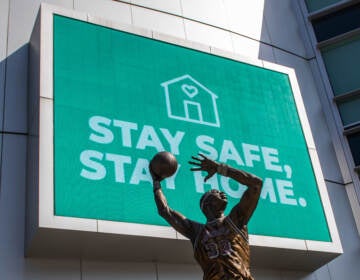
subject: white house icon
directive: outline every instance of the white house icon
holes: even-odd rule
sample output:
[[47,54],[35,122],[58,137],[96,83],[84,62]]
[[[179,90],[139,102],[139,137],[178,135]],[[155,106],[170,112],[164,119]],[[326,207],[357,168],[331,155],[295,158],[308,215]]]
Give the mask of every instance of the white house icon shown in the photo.
[[190,76],[187,74],[162,83],[160,85],[164,87],[168,117],[171,118],[211,126],[220,127],[220,123],[218,113],[216,102],[218,96]]

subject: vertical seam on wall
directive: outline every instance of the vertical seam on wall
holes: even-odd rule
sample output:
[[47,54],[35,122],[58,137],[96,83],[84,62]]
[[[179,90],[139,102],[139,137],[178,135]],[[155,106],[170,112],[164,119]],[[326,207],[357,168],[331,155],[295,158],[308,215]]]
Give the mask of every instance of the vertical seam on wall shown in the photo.
[[2,110],[1,115],[2,113],[1,130],[1,139],[0,160],[0,196],[1,198],[2,190],[2,170],[3,144],[3,133],[5,121],[5,100],[7,81],[7,67],[8,47],[8,42],[10,23],[10,0],[8,0],[8,9],[7,13],[8,13],[7,21],[7,25],[6,32],[7,32],[5,40],[5,49],[4,70],[4,76],[3,93],[3,97],[1,101],[2,103]]
[[131,25],[134,25],[133,8],[133,6],[134,5],[130,4],[130,8],[131,20]]
[[297,9],[295,9],[295,11],[298,16],[299,20],[301,20],[301,27],[300,27],[303,32],[305,39],[304,37],[305,43],[306,54],[310,55],[309,56],[306,61],[309,61],[314,58],[315,58],[315,51],[314,47],[312,43],[310,31],[308,27],[309,22],[308,21],[306,17],[306,13],[305,8],[306,10],[306,4],[304,0],[303,1],[299,1],[295,2],[295,5],[297,5]]
[[182,0],[179,0],[181,13],[181,15],[184,19],[183,8]]
[[180,8],[181,15],[183,26],[184,34],[186,40],[187,37],[185,23],[185,21],[183,11],[183,7],[182,0],[179,0]]
[[[270,42],[269,45],[273,47],[274,47],[272,37],[268,26],[267,17],[266,18],[264,11],[263,14],[264,12],[263,17],[263,23],[265,27],[265,29],[269,37]],[[267,44],[265,41],[262,43]],[[265,7],[264,8],[265,10]],[[261,43],[261,40],[260,41]]]
[[83,272],[82,261],[82,257],[80,257],[80,280],[83,280]]
[[184,30],[185,40],[189,40],[188,37],[187,31],[186,27],[185,18],[183,18],[183,22]]
[[332,280],[333,279],[331,275],[330,268],[329,270],[329,265],[328,264],[326,265],[329,277],[329,280]]
[[155,269],[156,279],[159,280],[158,266],[158,265],[155,261],[154,265],[155,263]]
[[[275,49],[277,49],[285,51],[286,53],[290,53],[294,55],[294,54],[285,50],[274,45],[272,38],[271,33],[268,26],[267,18],[264,13],[263,16],[263,23],[265,30],[266,33],[268,34],[270,42],[268,43],[264,41],[263,43],[261,40],[259,42],[270,47],[271,47],[271,52],[273,56],[274,62],[275,63],[277,63],[277,59],[275,53]],[[298,55],[295,56],[302,58],[303,60],[304,58]],[[265,10],[265,7],[264,8]]]

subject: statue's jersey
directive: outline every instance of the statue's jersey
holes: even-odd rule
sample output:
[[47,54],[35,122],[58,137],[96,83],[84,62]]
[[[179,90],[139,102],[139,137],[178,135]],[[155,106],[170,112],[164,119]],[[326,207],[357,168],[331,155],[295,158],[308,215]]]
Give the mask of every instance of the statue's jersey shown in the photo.
[[203,280],[229,280],[233,279],[248,280],[253,280],[250,273],[249,266],[250,250],[249,248],[247,226],[244,226],[240,229],[233,223],[229,216],[203,225],[196,238],[193,243],[194,249],[194,254],[195,258],[202,268],[204,272]]

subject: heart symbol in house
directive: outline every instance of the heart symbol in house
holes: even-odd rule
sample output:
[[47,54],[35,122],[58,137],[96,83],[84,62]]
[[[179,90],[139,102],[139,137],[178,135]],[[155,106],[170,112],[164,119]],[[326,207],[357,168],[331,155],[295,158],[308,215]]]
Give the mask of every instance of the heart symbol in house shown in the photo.
[[182,91],[186,93],[190,98],[192,98],[196,95],[198,94],[198,90],[197,87],[191,85],[183,84],[181,87]]

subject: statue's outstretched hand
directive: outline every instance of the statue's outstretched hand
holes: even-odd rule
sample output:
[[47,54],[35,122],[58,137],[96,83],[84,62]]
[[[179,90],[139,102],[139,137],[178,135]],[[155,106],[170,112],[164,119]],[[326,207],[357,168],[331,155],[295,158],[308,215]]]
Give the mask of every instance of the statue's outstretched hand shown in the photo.
[[192,159],[196,161],[189,161],[189,163],[198,167],[194,167],[189,170],[193,171],[205,171],[208,173],[206,177],[204,179],[205,182],[214,175],[217,171],[218,165],[220,165],[216,162],[208,158],[202,154],[199,154],[199,157],[196,157],[192,156]]

